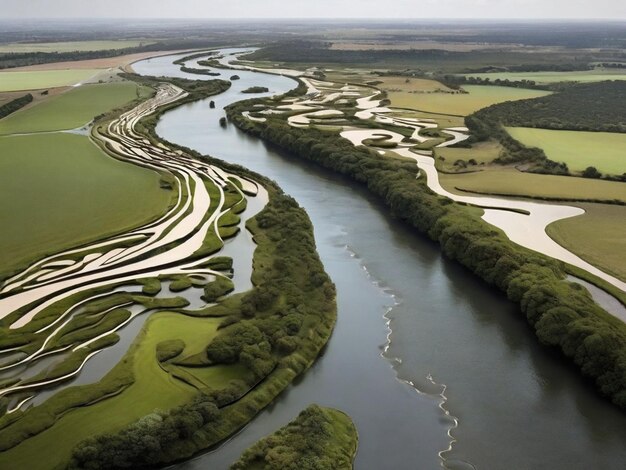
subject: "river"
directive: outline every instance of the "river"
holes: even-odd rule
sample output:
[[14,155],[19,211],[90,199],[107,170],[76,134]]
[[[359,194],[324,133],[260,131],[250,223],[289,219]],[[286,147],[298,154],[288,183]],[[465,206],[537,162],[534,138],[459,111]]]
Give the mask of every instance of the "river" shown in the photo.
[[[237,435],[217,449],[177,467],[184,469],[227,468],[248,445],[294,418],[300,410],[312,402],[341,409],[352,416],[360,435],[356,469],[440,469],[439,453],[449,447],[449,429],[456,440],[451,451],[444,454],[448,468],[512,469],[621,469],[626,458],[626,416],[600,396],[565,359],[541,346],[516,306],[460,266],[442,257],[437,245],[416,234],[388,215],[387,210],[365,191],[342,178],[303,161],[278,152],[229,125],[224,129],[217,123],[225,105],[250,96],[240,92],[251,86],[268,86],[270,96],[295,87],[295,82],[285,77],[254,72],[219,70],[225,79],[235,73],[241,77],[227,92],[213,98],[217,108],[211,109],[207,100],[184,105],[163,115],[156,132],[168,140],[233,163],[241,164],[275,180],[306,209],[314,224],[318,250],[327,271],[338,287],[338,324],[322,358],[293,385]],[[161,57],[133,64],[138,73],[193,78],[212,78],[182,72],[171,62],[178,57]],[[443,386],[435,386],[428,377],[438,384],[445,384],[445,407],[454,419],[441,410]]]

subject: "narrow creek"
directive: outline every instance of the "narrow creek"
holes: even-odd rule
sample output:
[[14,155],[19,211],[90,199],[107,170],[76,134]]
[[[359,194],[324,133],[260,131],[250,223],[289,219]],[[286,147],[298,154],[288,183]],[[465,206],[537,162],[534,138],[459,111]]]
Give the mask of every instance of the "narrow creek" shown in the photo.
[[[541,347],[515,305],[455,263],[443,258],[435,245],[388,216],[386,209],[360,188],[342,178],[277,151],[229,126],[224,129],[217,124],[225,105],[249,97],[240,91],[251,86],[267,86],[270,96],[293,88],[296,83],[285,77],[254,72],[219,70],[224,78],[240,75],[229,91],[215,97],[216,109],[209,108],[209,99],[176,108],[163,116],[156,130],[165,139],[247,167],[275,180],[306,209],[314,224],[318,250],[327,271],[337,286],[339,311],[336,329],[321,359],[270,406],[237,435],[218,448],[177,467],[184,469],[227,468],[247,446],[294,418],[310,402],[336,407],[350,414],[359,430],[360,440],[356,469],[440,469],[439,454],[450,445],[449,429],[456,440],[450,452],[443,452],[447,468],[522,469],[620,469],[626,459],[626,416],[605,400],[560,356]],[[132,65],[139,74],[210,78],[181,72],[173,56],[150,59]],[[446,408],[454,419],[441,411],[443,387]]]

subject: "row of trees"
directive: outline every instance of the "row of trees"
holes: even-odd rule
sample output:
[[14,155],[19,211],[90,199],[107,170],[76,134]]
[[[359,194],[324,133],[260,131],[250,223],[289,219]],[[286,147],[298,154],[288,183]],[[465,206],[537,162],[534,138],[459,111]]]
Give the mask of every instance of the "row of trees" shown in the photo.
[[363,147],[356,148],[348,141],[336,135],[309,129],[295,129],[278,117],[271,118],[265,123],[254,123],[242,117],[240,112],[253,107],[244,103],[232,106],[229,110],[231,120],[242,129],[282,148],[295,157],[311,160],[365,185],[386,203],[396,216],[439,243],[447,256],[458,261],[489,283],[503,291],[510,299],[518,304],[541,341],[547,345],[557,347],[579,367],[583,374],[593,379],[600,391],[622,408],[626,408],[626,326],[598,306],[587,292],[578,285],[566,281],[562,263],[514,244],[499,231],[495,230],[461,205],[432,193],[423,180],[415,178],[415,168],[413,164],[386,158]]
[[0,106],[0,119],[5,117],[20,109],[33,101],[33,97],[30,93],[25,95],[18,98],[12,100],[5,104]]

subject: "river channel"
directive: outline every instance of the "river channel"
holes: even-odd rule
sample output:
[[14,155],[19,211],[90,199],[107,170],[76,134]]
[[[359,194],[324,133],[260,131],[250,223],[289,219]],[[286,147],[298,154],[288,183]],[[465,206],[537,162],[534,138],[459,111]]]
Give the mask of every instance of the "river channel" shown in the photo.
[[[560,355],[541,347],[516,306],[457,264],[442,257],[437,245],[418,235],[388,215],[386,209],[362,189],[340,177],[276,150],[228,125],[225,129],[218,124],[225,105],[250,97],[240,92],[251,86],[266,86],[274,96],[297,86],[291,78],[263,73],[214,69],[226,79],[236,73],[241,78],[224,94],[170,110],[160,120],[156,132],[166,140],[245,166],[276,181],[305,208],[313,222],[318,250],[326,269],[338,288],[338,323],[327,348],[317,363],[244,429],[220,447],[177,467],[183,469],[226,468],[252,443],[290,421],[311,402],[338,408],[351,415],[360,433],[356,469],[441,469],[440,454],[450,446],[449,431],[455,440],[450,451],[442,454],[448,468],[511,469],[621,469],[626,459],[626,415],[603,398]],[[213,77],[183,73],[171,62],[181,56],[168,56],[134,63],[136,73],[200,79]],[[209,108],[209,100],[215,100],[216,109]],[[186,65],[197,67],[196,59]]]

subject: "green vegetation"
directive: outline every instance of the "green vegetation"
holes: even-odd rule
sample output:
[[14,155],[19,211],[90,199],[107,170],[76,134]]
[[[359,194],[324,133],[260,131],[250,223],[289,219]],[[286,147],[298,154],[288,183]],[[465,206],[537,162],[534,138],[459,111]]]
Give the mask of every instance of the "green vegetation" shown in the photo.
[[100,114],[141,97],[148,96],[148,89],[139,87],[131,82],[85,85],[53,97],[35,106],[13,114],[0,122],[0,135],[23,133],[45,132],[75,128],[84,125]]
[[494,120],[506,126],[515,127],[528,127],[561,130],[596,131],[611,132],[626,132],[626,104],[623,98],[626,93],[626,82],[618,81],[566,86],[557,93],[539,98],[505,103],[494,106],[477,113],[481,118]]
[[159,175],[143,168],[118,161],[104,154],[84,136],[57,133],[23,136],[0,137],[0,183],[4,197],[0,199],[0,218],[3,222],[0,234],[0,278],[38,258],[135,227],[156,217],[167,209],[172,193],[159,188]]
[[349,417],[340,411],[315,405],[311,405],[300,413],[298,417],[287,425],[269,436],[260,440],[244,452],[240,459],[231,466],[231,470],[249,470],[253,469],[274,470],[293,470],[306,469],[327,470],[352,469],[358,443],[357,431]]
[[31,90],[66,86],[70,86],[92,77],[100,71],[99,69],[70,69],[66,70],[25,71],[6,71],[0,72],[0,92],[6,91]]
[[460,174],[440,174],[440,181],[443,187],[452,192],[466,191],[487,194],[520,197],[528,197],[548,200],[575,201],[590,201],[617,202],[626,203],[626,196],[623,183],[570,177],[554,175],[545,175],[521,172],[513,168],[496,167],[477,172]]
[[[515,139],[530,147],[540,147],[550,160],[566,163],[570,170],[581,172],[590,166],[597,168],[602,174],[620,175],[626,173],[626,133],[619,134],[603,132],[563,131],[529,128],[506,128],[507,132]],[[626,188],[622,188],[622,194],[626,193]]]
[[491,105],[506,101],[519,100],[544,96],[550,92],[539,90],[530,90],[506,87],[473,85],[464,87],[465,93],[455,92],[428,93],[394,92],[388,92],[388,96],[394,107],[416,109],[421,111],[464,116]]
[[584,203],[576,205],[584,209],[586,214],[552,223],[547,229],[547,233],[560,244],[564,246],[590,263],[597,266],[621,279],[626,281],[626,239],[624,235],[626,231],[626,207],[622,206]]
[[583,82],[594,82],[608,80],[626,80],[626,73],[621,70],[593,69],[595,70],[569,71],[553,71],[531,72],[506,72],[476,73],[466,74],[467,77],[474,77],[484,79],[488,79],[493,82],[497,79],[501,80],[518,81],[526,80],[537,83],[548,84],[566,81]]
[[241,91],[241,93],[251,94],[255,94],[269,92],[269,89],[266,87],[257,86],[253,86]]
[[33,101],[33,97],[30,93],[21,97],[11,100],[11,101],[0,106],[0,119],[1,119],[20,109]]
[[135,47],[154,43],[138,40],[121,40],[101,41],[92,40],[88,41],[49,42],[10,43],[0,45],[0,53],[16,53],[39,52],[62,52],[85,51],[92,51],[120,49]]
[[469,148],[457,147],[444,147],[435,149],[435,156],[437,159],[444,158],[437,163],[443,163],[443,168],[448,169],[457,162],[461,160],[467,164],[473,165],[480,164],[487,164],[492,162],[499,157],[502,150],[500,143],[489,141],[476,143]]
[[583,374],[593,380],[601,393],[607,396],[619,407],[626,408],[626,325],[599,307],[585,289],[566,281],[563,263],[514,244],[500,231],[484,223],[480,217],[480,212],[431,193],[423,178],[415,179],[415,167],[411,162],[386,158],[364,147],[355,147],[348,141],[336,135],[311,129],[292,128],[279,117],[271,117],[264,123],[251,122],[240,115],[244,111],[251,111],[257,99],[232,105],[228,109],[230,120],[243,130],[270,142],[300,158],[309,159],[365,185],[388,205],[394,215],[440,244],[445,255],[456,260],[487,282],[503,291],[510,300],[517,303],[543,344],[559,349],[578,366]]

